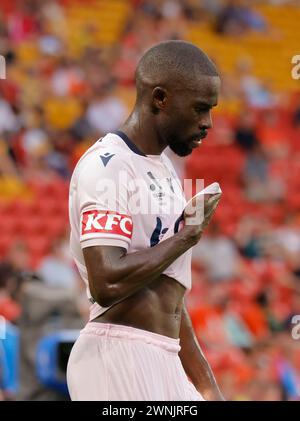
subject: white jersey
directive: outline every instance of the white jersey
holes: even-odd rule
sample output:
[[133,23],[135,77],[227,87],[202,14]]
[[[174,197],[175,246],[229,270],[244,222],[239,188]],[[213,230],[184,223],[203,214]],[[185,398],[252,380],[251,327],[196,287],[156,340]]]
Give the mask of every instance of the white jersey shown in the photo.
[[[129,253],[146,250],[178,232],[182,228],[183,212],[186,202],[180,182],[170,161],[164,154],[158,155],[145,155],[136,147],[124,133],[119,131],[115,133],[110,133],[95,143],[80,159],[71,178],[69,202],[69,210],[71,229],[70,245],[72,254],[81,276],[86,284],[88,297],[93,304],[91,308],[91,320],[104,312],[110,307],[104,308],[93,301],[89,288],[88,277],[82,251],[85,247],[106,245],[122,247]],[[163,273],[174,279],[187,289],[191,289],[191,250],[189,250],[174,261]]]

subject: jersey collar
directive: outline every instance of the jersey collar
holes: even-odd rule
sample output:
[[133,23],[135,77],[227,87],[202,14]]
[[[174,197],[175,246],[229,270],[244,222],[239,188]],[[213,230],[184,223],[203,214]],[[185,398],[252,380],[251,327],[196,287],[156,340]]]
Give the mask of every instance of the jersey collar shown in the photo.
[[133,152],[141,156],[147,157],[147,155],[146,155],[141,151],[140,150],[129,138],[125,133],[119,130],[116,131],[112,133],[115,134],[121,138]]

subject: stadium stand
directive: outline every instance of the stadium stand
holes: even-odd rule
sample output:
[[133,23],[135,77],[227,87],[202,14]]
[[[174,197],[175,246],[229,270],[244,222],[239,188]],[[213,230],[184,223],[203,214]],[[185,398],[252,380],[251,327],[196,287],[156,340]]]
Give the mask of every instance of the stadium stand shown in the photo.
[[[63,303],[73,301],[75,308],[69,309],[68,320],[74,317],[74,330],[83,325],[88,311],[83,290],[68,253],[68,187],[70,175],[78,159],[88,146],[107,131],[116,129],[134,102],[134,68],[143,51],[160,40],[184,38],[200,46],[212,57],[221,71],[223,82],[221,98],[214,114],[214,129],[201,146],[184,163],[185,178],[204,179],[206,185],[217,180],[222,187],[223,196],[214,221],[200,246],[195,248],[193,263],[193,288],[188,301],[194,326],[226,398],[232,400],[300,400],[300,342],[292,337],[292,317],[300,313],[300,102],[299,81],[293,79],[291,58],[299,52],[299,32],[300,10],[298,2],[290,1],[233,2],[231,10],[226,1],[113,0],[59,0],[36,1],[0,0],[0,46],[7,63],[7,79],[0,81],[0,264],[10,264],[13,274],[0,270],[0,313],[19,328],[26,336],[21,353],[33,355],[38,342],[47,334],[59,335],[61,329],[69,328],[62,305],[58,309],[50,301],[47,317],[39,319],[35,310],[40,295],[46,301],[61,288],[64,292]],[[37,399],[40,376],[35,378],[34,393],[18,395],[17,386],[7,391],[0,381],[0,399]],[[54,286],[41,276],[46,261],[56,282]],[[30,332],[27,327],[31,320],[42,320],[41,329]],[[24,306],[24,294],[32,297],[32,309]],[[21,367],[21,389],[27,388]],[[74,283],[67,282],[70,272],[74,278]],[[216,254],[221,267],[214,264]],[[50,398],[64,399],[55,393]]]

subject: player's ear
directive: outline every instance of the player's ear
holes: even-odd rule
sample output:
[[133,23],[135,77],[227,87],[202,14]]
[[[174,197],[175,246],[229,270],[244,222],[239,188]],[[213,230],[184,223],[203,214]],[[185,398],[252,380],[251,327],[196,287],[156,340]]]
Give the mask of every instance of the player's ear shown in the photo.
[[157,113],[161,110],[165,109],[167,101],[167,90],[161,87],[155,87],[152,92],[152,102],[153,110],[156,114]]

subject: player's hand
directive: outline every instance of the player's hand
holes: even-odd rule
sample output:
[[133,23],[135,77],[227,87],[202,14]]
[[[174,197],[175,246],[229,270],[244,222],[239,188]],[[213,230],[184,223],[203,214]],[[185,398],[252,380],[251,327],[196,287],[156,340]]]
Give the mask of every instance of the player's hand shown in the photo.
[[[205,194],[200,197],[196,197],[192,200],[192,204],[194,211],[192,214],[190,212],[184,213],[185,223],[185,227],[191,234],[196,236],[196,238],[200,239],[202,234],[205,229],[209,224],[216,209],[221,198],[222,193],[217,193],[213,194]],[[201,199],[202,203],[199,202]]]

